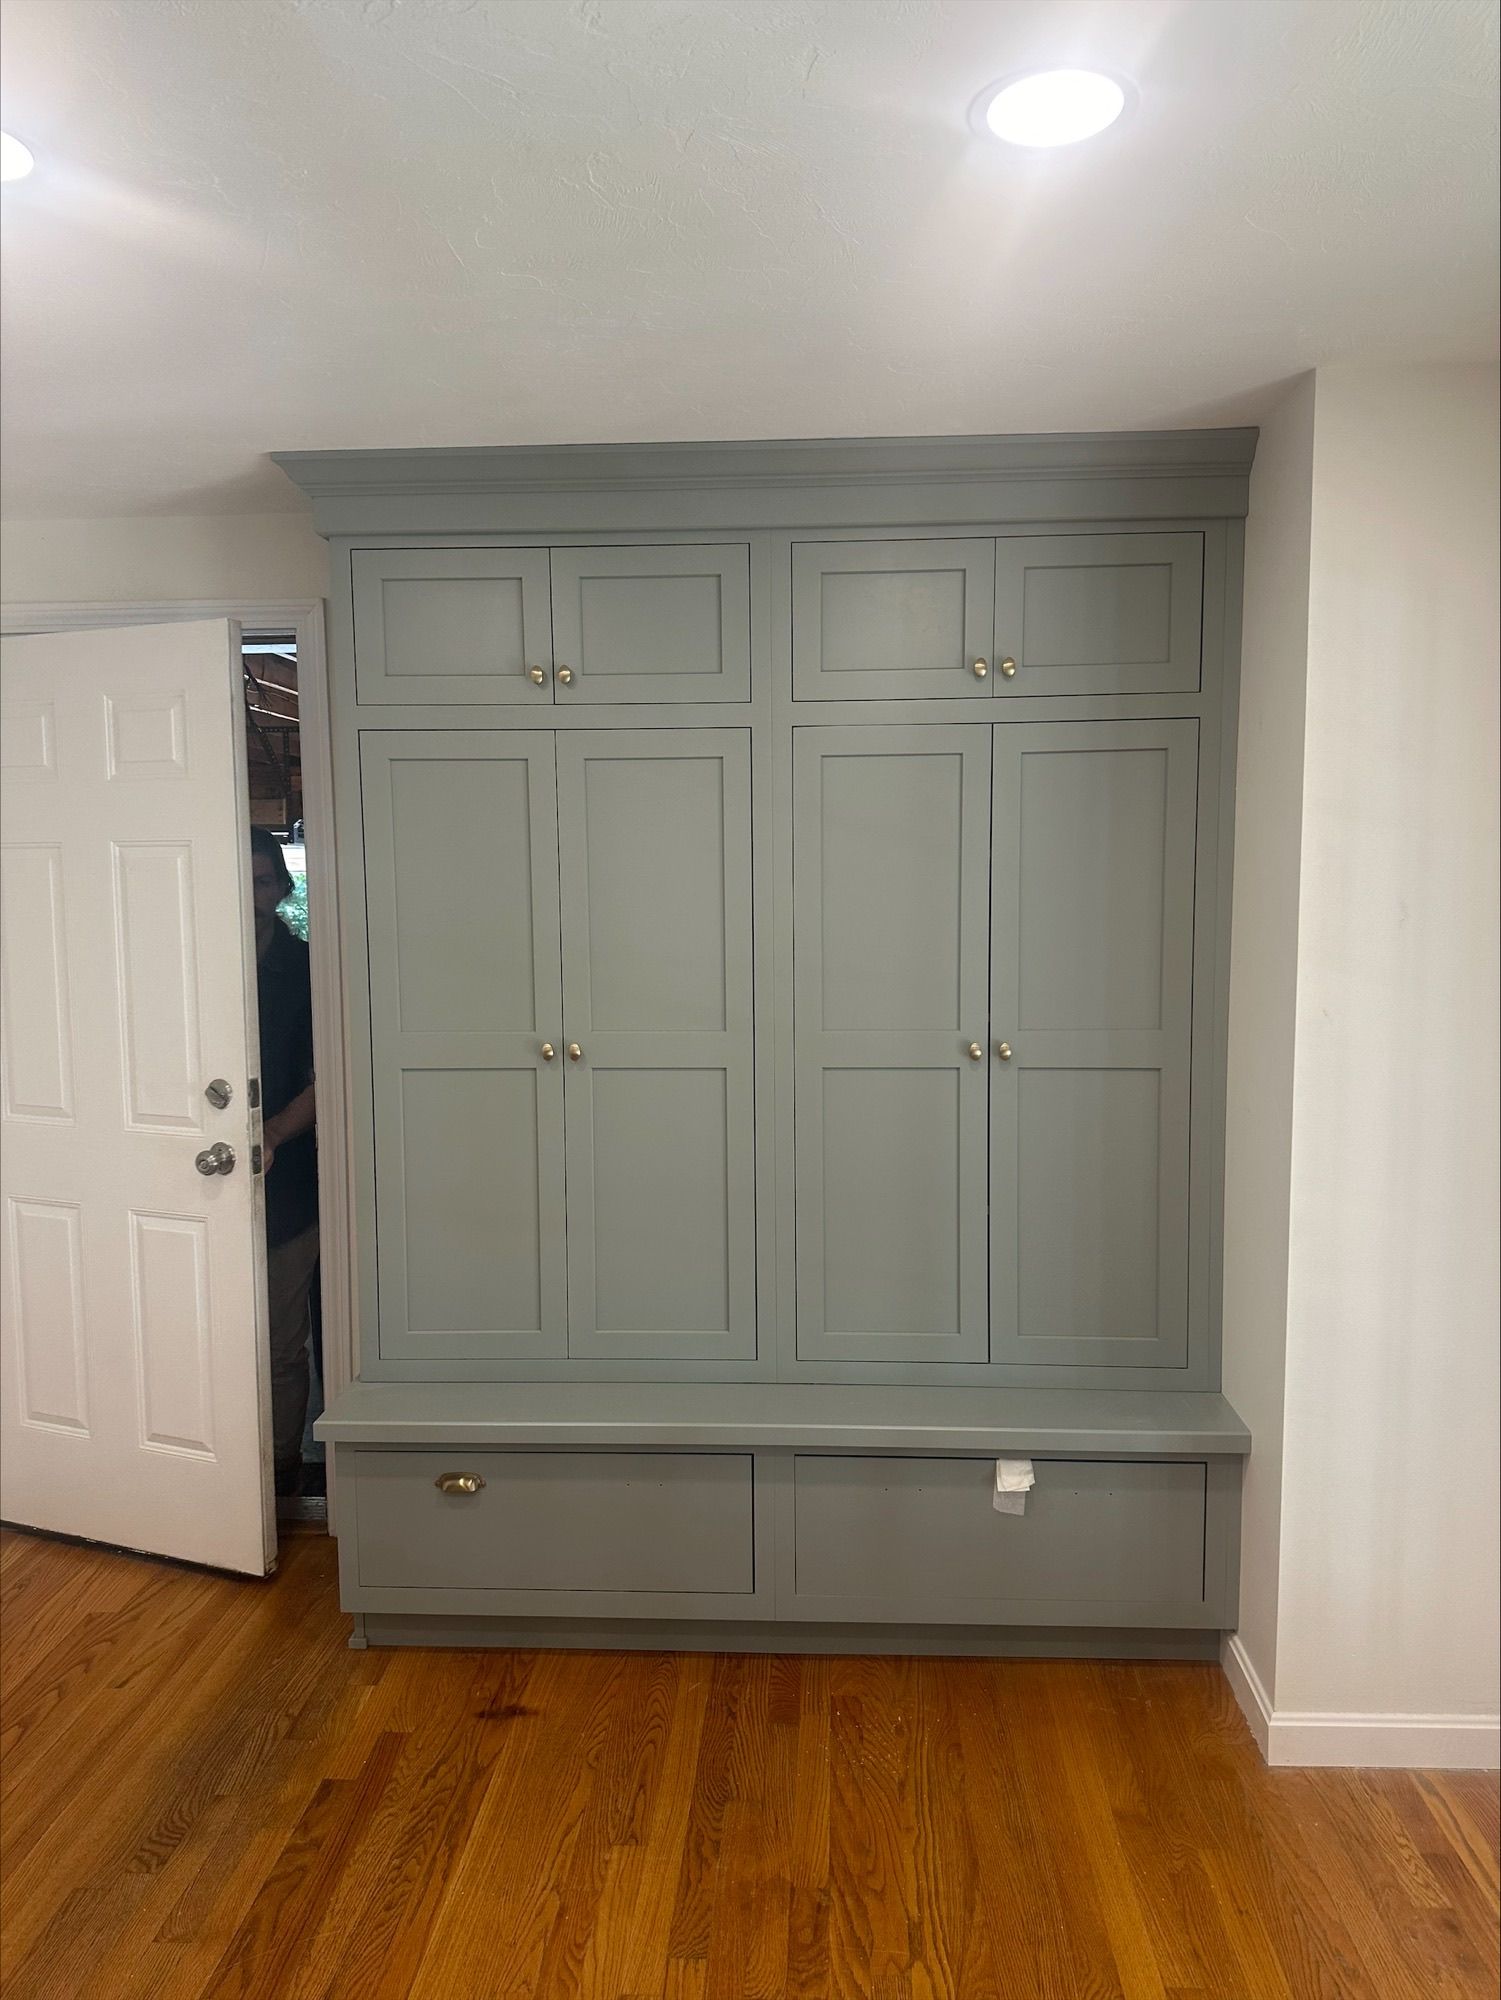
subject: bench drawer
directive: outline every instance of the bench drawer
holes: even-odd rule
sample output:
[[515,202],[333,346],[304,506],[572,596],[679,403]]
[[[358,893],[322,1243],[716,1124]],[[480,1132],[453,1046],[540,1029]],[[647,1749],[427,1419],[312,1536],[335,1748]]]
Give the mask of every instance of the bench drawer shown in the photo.
[[[461,1448],[446,1451],[364,1449],[339,1453],[339,1473],[353,1491],[353,1608],[542,1611],[660,1615],[725,1608],[747,1617],[756,1588],[753,1461],[749,1454],[592,1450],[494,1450]],[[471,1475],[484,1482],[472,1493],[440,1491],[435,1481],[449,1474]]]
[[892,1458],[797,1454],[791,1482],[791,1563],[783,1568],[778,1615],[811,1619],[1069,1625],[1213,1626],[1221,1610],[1206,1594],[1207,1465],[1203,1462],[1035,1459],[1036,1484],[1021,1516],[995,1512],[993,1458]]

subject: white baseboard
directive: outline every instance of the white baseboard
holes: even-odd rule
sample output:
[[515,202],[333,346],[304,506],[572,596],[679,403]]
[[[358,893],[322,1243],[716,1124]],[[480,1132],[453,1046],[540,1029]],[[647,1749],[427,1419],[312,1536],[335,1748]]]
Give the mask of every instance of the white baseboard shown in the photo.
[[1238,1634],[1230,1634],[1221,1647],[1221,1662],[1230,1686],[1268,1765],[1276,1767],[1344,1767],[1398,1769],[1495,1769],[1501,1766],[1501,1716],[1305,1713],[1276,1710]]

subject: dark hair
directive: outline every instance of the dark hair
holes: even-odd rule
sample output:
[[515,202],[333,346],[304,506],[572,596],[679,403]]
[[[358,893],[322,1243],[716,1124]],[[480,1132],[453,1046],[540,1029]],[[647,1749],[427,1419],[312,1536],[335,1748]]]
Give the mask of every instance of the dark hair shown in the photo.
[[289,893],[293,886],[293,880],[287,865],[282,845],[268,829],[260,826],[252,826],[250,833],[250,844],[252,855],[266,856],[274,862],[285,891]]

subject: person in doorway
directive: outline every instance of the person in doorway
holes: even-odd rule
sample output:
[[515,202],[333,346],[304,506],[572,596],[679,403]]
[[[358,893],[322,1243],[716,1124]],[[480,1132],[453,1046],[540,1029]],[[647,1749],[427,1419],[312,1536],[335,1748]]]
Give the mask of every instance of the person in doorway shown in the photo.
[[319,1259],[314,1083],[309,949],[278,916],[278,907],[294,886],[279,842],[263,827],[251,831],[251,860],[257,956],[275,1485],[278,1497],[296,1496],[301,1483],[303,1434],[309,1397],[310,1294]]

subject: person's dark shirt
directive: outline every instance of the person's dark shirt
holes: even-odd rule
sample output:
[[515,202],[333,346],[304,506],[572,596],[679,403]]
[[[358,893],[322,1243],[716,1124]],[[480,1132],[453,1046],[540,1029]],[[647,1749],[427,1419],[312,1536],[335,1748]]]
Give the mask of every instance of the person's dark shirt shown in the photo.
[[[273,939],[258,967],[258,1000],[263,1118],[269,1122],[314,1080],[309,949],[279,918],[274,921]],[[316,1136],[311,1128],[278,1146],[265,1182],[267,1243],[273,1247],[297,1237],[317,1222]]]

